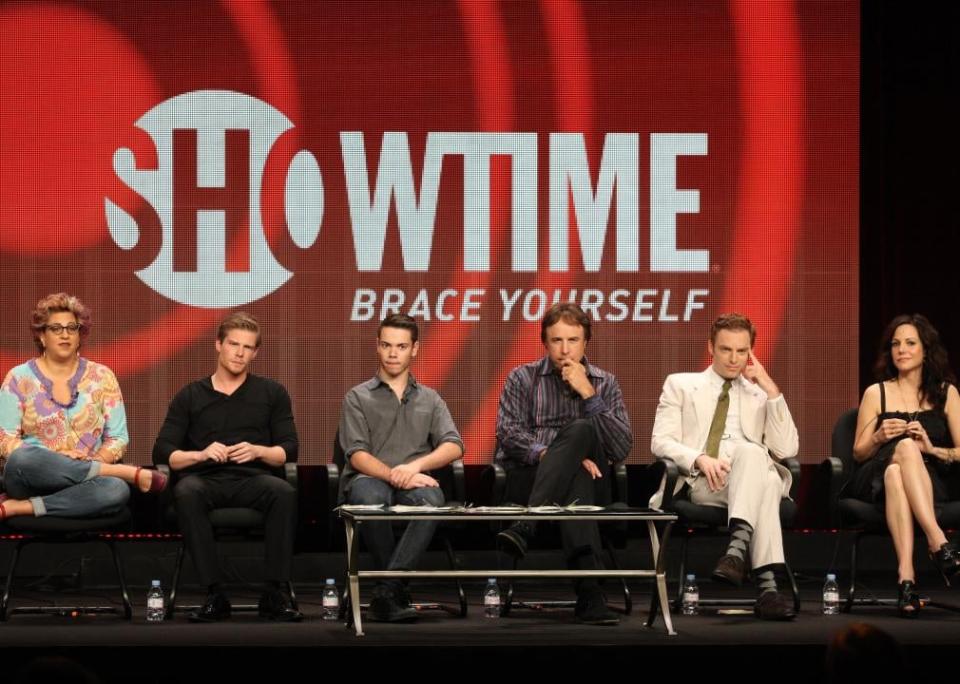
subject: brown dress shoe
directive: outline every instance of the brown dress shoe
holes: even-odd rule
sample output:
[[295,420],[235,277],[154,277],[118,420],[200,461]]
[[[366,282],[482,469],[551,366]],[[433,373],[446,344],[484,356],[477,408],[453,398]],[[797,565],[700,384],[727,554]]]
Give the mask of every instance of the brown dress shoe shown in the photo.
[[741,558],[729,554],[721,557],[718,562],[712,574],[713,579],[738,587],[742,587],[746,573],[746,568],[745,561]]
[[769,591],[761,594],[756,601],[754,607],[754,612],[756,617],[766,620],[783,621],[790,620],[796,617],[792,604],[783,594],[775,591]]

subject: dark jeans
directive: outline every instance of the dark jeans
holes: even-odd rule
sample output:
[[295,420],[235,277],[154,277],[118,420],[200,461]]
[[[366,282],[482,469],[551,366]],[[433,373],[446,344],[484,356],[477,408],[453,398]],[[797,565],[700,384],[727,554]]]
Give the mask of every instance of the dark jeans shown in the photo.
[[222,582],[213,528],[208,515],[214,508],[240,507],[256,509],[264,515],[265,577],[266,582],[288,582],[290,578],[297,517],[296,490],[285,480],[269,473],[253,474],[225,470],[186,475],[179,480],[173,489],[179,525],[187,547],[192,557],[201,583],[206,586]]
[[[431,541],[437,525],[437,521],[413,521],[408,524],[398,543],[395,538],[392,522],[366,522],[358,526],[362,538],[373,557],[376,570],[412,570]],[[396,489],[383,480],[367,476],[357,476],[351,484],[347,498],[349,504],[419,505],[440,506],[445,502],[444,492],[438,487],[424,487],[408,490]]]
[[[558,504],[565,505],[575,502],[584,505],[593,505],[597,497],[597,484],[582,465],[584,458],[596,462],[605,479],[609,477],[609,469],[603,456],[599,438],[593,425],[588,420],[576,420],[561,430],[539,463],[529,501],[530,506]],[[599,550],[601,546],[598,527],[595,521],[560,522],[560,529],[564,552],[568,563],[572,568],[595,569],[599,567]]]

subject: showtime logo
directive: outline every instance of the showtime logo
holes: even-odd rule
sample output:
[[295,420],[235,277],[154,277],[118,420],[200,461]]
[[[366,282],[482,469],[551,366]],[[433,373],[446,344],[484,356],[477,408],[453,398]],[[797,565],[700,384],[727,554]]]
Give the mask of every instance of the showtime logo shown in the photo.
[[[259,99],[238,92],[206,90],[179,95],[156,106],[135,123],[151,137],[157,149],[157,169],[137,169],[133,151],[123,147],[114,153],[113,168],[119,179],[149,203],[160,219],[162,241],[155,260],[136,274],[147,286],[173,301],[199,307],[231,307],[253,302],[280,288],[293,274],[276,261],[264,233],[260,200],[265,163],[274,144],[293,125],[281,112]],[[378,169],[371,185],[362,132],[340,132],[340,143],[357,271],[374,273],[381,269],[390,210],[395,207],[404,271],[429,272],[434,241],[434,225],[444,156],[463,156],[463,269],[469,272],[490,271],[490,158],[499,155],[511,157],[511,271],[538,271],[538,134],[428,132],[419,194],[415,186],[406,132],[388,132],[383,135]],[[646,254],[642,253],[639,220],[640,134],[607,133],[594,189],[583,134],[551,132],[549,162],[550,217],[548,270],[555,273],[569,270],[570,196],[584,271],[600,271],[611,209],[615,206],[615,267],[617,272],[638,272],[644,262],[651,272],[708,272],[711,264],[708,249],[677,249],[676,214],[699,212],[699,191],[677,188],[676,157],[708,154],[706,133],[654,133],[649,136],[650,170],[650,227]],[[324,189],[320,167],[311,151],[301,150],[293,157],[286,174],[284,205],[287,227],[294,244],[306,250],[316,242],[323,220]],[[136,219],[108,198],[104,203],[110,234],[120,249],[134,249],[141,235]]]

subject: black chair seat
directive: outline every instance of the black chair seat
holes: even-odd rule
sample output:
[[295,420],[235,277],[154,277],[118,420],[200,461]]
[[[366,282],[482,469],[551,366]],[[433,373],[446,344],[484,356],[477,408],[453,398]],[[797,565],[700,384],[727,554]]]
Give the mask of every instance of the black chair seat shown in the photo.
[[[675,499],[672,504],[672,509],[678,516],[678,525],[717,528],[726,528],[728,521],[728,508],[724,506],[711,506],[694,504],[688,499]],[[797,514],[797,505],[793,500],[784,498],[780,503],[780,515],[781,525],[787,527],[792,526]]]
[[5,529],[14,533],[40,535],[95,534],[127,528],[131,524],[132,516],[128,507],[115,514],[91,518],[70,518],[54,516],[43,516],[39,517],[25,516],[17,516],[6,521]]
[[860,529],[881,533],[886,531],[886,521],[883,507],[867,502],[850,498],[839,499],[837,504],[840,517],[844,529]]

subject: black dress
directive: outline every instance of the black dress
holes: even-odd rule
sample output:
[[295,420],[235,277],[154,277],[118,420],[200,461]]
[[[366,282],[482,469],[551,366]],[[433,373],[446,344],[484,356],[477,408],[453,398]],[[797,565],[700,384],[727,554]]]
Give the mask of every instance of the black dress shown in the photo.
[[[849,494],[855,498],[868,502],[881,504],[885,502],[884,483],[884,473],[893,455],[897,443],[903,439],[911,439],[905,434],[885,442],[873,456],[857,466],[849,485]],[[879,383],[881,402],[881,412],[877,419],[878,426],[886,419],[901,419],[908,422],[915,420],[921,423],[934,447],[953,447],[947,424],[945,415],[942,411],[924,410],[916,414],[901,411],[891,412],[886,411],[884,382]],[[951,464],[940,459],[933,455],[924,453],[923,460],[931,479],[934,501],[939,502],[948,499],[948,494],[945,479],[947,471]]]

